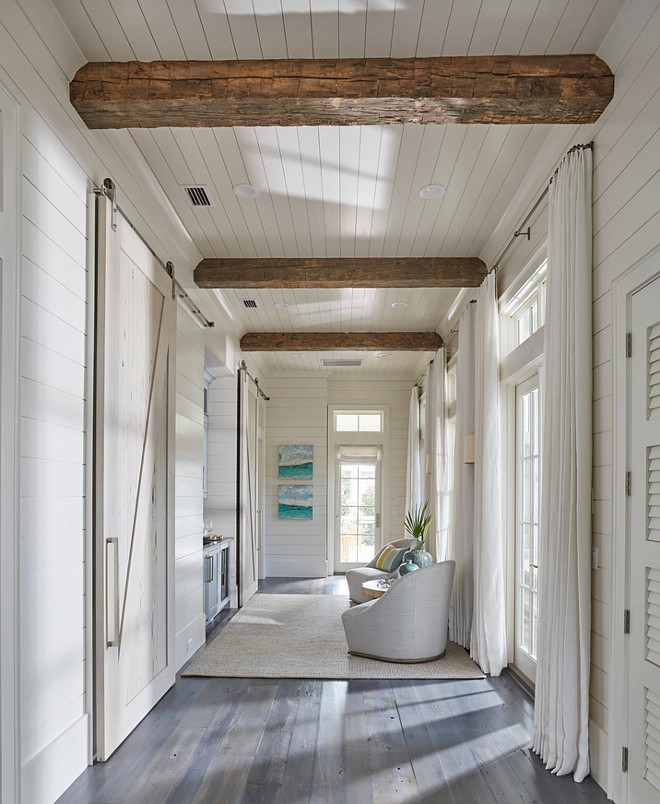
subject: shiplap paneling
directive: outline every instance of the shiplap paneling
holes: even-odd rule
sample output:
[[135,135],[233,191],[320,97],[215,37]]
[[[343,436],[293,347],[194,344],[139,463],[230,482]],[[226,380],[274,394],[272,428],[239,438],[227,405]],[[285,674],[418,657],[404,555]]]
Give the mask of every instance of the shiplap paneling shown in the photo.
[[[0,29],[0,76],[22,104],[22,225],[21,434],[22,494],[20,502],[21,532],[21,695],[23,800],[39,804],[51,804],[88,764],[90,698],[86,614],[87,537],[85,533],[85,458],[88,447],[87,344],[88,262],[90,254],[88,224],[91,187],[110,174],[120,186],[121,204],[159,252],[176,260],[184,282],[200,256],[162,196],[144,164],[135,164],[136,148],[120,156],[106,138],[89,135],[68,102],[68,79],[84,59],[51,3],[9,1],[4,4]],[[74,29],[91,36],[94,29],[83,10]]]
[[[293,576],[320,577],[326,575],[326,511],[327,497],[326,466],[327,416],[327,383],[325,379],[295,379],[278,378],[268,380],[267,391],[270,401],[266,403],[266,474],[264,531],[265,571],[267,576]],[[308,444],[313,446],[313,520],[278,520],[278,486],[281,482],[278,477],[278,446],[289,444]]]
[[[592,681],[590,689],[590,731],[599,750],[591,752],[592,775],[605,788],[607,784],[606,758],[609,735],[608,689],[610,666],[610,592],[612,539],[625,537],[612,534],[612,380],[611,283],[658,244],[658,181],[660,162],[657,158],[660,126],[657,77],[660,66],[660,8],[653,4],[629,2],[597,51],[617,75],[614,99],[597,124],[576,129],[573,142],[594,141],[593,227],[594,231],[593,307],[594,363],[593,423],[594,443],[592,545],[599,548],[599,568],[592,570],[592,631],[599,648],[592,656]],[[504,290],[547,238],[547,203],[540,207],[532,222],[532,241],[520,238],[503,263],[499,278],[500,290]]]
[[180,668],[205,641],[205,621],[203,612],[202,541],[203,511],[202,478],[204,433],[203,420],[204,347],[200,331],[180,309],[177,318],[177,372],[176,405],[175,546],[175,635],[176,667]]
[[236,605],[236,540],[237,468],[237,377],[225,377],[214,380],[209,387],[208,497],[204,501],[204,519],[213,521],[213,533],[235,539],[230,546],[230,574],[232,605]]
[[[402,537],[405,501],[406,460],[409,393],[413,381],[385,379],[368,380],[291,377],[269,379],[267,391],[271,399],[267,404],[266,477],[266,516],[265,520],[266,572],[268,576],[289,576],[293,575],[316,576],[325,572],[326,560],[326,516],[333,513],[327,511],[327,463],[326,454],[328,405],[389,405],[390,425],[386,474],[387,497],[383,501],[383,513],[387,520],[389,539]],[[278,446],[287,444],[311,444],[314,448],[314,517],[312,521],[298,522],[278,519],[277,494],[280,481],[277,476]]]

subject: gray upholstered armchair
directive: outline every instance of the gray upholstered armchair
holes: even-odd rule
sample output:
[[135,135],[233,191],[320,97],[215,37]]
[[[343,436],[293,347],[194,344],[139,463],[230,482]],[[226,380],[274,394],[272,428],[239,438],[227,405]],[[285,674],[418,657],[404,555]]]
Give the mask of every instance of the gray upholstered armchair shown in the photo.
[[410,573],[395,581],[387,592],[379,598],[343,611],[342,620],[350,653],[386,661],[410,663],[428,661],[442,656],[446,649],[449,610],[455,566],[453,560],[434,564]]
[[363,595],[361,590],[362,584],[366,581],[375,580],[387,577],[390,573],[377,568],[376,565],[382,553],[389,547],[406,547],[409,549],[414,549],[421,546],[417,539],[409,538],[399,539],[384,546],[374,557],[369,563],[362,567],[351,569],[346,571],[346,578],[348,586],[350,599],[353,603],[360,604],[366,602],[371,599]]

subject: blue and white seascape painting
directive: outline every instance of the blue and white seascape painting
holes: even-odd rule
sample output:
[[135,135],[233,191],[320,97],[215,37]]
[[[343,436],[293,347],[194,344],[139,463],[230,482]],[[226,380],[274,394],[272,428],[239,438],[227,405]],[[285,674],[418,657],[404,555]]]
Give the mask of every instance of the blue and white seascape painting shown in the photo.
[[284,445],[279,447],[278,477],[285,479],[312,479],[313,475],[313,445]]
[[279,519],[313,520],[313,485],[279,485]]

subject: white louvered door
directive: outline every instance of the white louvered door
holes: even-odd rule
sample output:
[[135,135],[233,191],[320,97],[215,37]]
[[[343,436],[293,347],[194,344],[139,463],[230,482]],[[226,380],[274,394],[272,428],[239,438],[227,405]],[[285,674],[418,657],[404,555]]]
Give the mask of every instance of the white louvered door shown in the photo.
[[632,350],[630,381],[630,571],[630,595],[631,617],[630,641],[629,730],[629,788],[628,801],[632,804],[660,804],[660,277],[656,279],[631,296]]

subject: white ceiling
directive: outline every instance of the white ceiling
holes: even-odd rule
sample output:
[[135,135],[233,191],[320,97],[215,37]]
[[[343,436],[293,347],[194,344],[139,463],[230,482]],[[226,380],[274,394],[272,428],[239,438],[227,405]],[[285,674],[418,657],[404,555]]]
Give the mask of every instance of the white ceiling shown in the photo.
[[[391,256],[479,256],[538,155],[549,148],[555,126],[404,126],[178,129],[131,130],[131,134],[204,257]],[[87,60],[232,59],[521,54],[596,52],[623,4],[621,0],[177,0],[53,0]],[[255,292],[225,292],[226,305],[246,330],[328,329],[333,330],[437,329],[457,291],[404,291],[371,290]],[[422,354],[367,361],[381,373],[414,375],[427,358]],[[264,373],[318,368],[318,357],[300,360],[263,353]],[[192,209],[179,185],[206,184],[217,206],[207,210]],[[442,199],[423,201],[417,191],[428,182],[445,184],[448,190]],[[255,200],[236,198],[231,188],[238,183],[252,183],[262,191]],[[272,306],[279,297],[296,303],[284,314]],[[240,298],[259,299],[258,310],[245,310]],[[406,311],[391,310],[392,299],[411,303]],[[119,149],[122,139],[108,131]]]

